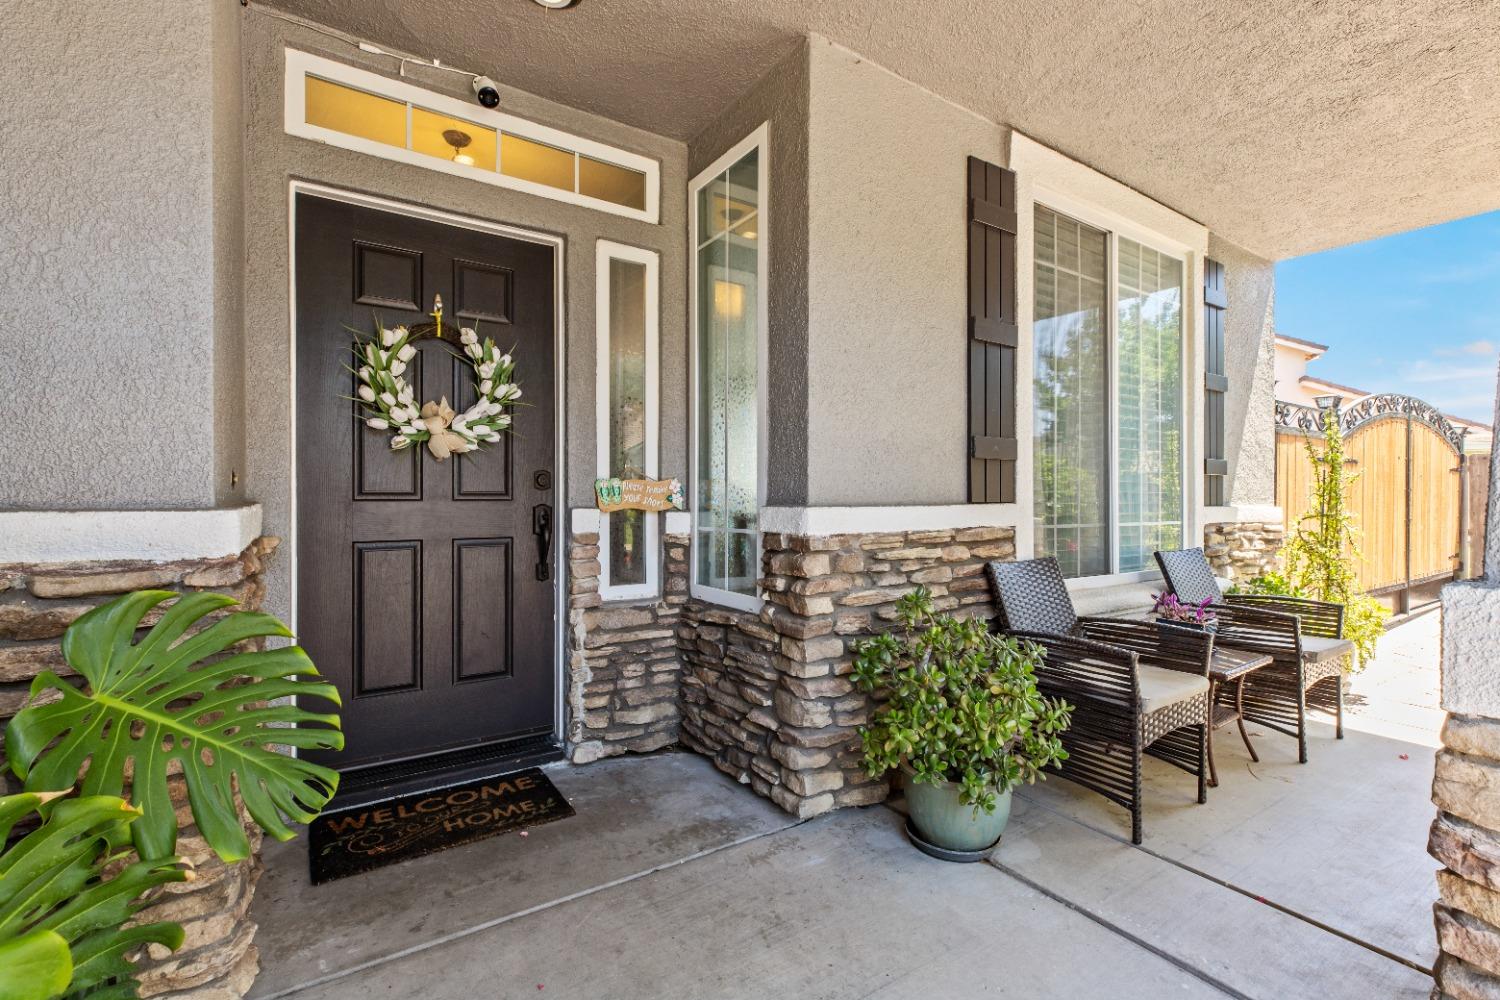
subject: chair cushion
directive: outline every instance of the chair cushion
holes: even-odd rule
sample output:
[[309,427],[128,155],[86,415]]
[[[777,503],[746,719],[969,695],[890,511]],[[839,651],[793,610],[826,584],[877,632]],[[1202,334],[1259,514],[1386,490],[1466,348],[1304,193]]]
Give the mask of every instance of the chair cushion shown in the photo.
[[1208,690],[1208,678],[1172,669],[1141,664],[1138,669],[1141,711],[1147,715],[1193,697]]
[[1349,640],[1302,635],[1301,639],[1303,661],[1309,663],[1317,663],[1344,657],[1353,652],[1354,644]]

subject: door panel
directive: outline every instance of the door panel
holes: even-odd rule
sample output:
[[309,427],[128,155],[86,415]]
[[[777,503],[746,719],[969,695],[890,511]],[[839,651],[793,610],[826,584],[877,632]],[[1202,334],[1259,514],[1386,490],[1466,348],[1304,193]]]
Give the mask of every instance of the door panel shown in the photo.
[[514,568],[513,540],[509,538],[463,539],[454,541],[455,593],[458,602],[455,631],[455,662],[458,681],[509,674],[511,668],[512,631],[511,582]]
[[422,291],[422,258],[419,252],[392,247],[383,247],[361,243],[355,243],[355,300],[356,304],[408,310],[415,312],[420,311],[425,300]]
[[[554,504],[550,485],[555,480],[554,279],[553,248],[300,194],[297,201],[297,525],[298,625],[301,644],[342,694],[346,750],[313,757],[343,769],[551,731],[555,696],[553,553],[548,553],[547,580],[538,580],[534,509]],[[456,354],[458,325],[470,325],[513,354],[526,405],[513,409],[513,432],[497,444],[439,465],[424,447],[392,452],[389,433],[368,429],[358,418],[349,366],[354,332],[368,338],[377,316],[385,326],[426,324],[434,295],[444,298],[446,340],[420,340],[406,376],[421,402],[445,397],[460,411],[474,400],[472,369]]]
[[357,543],[353,546],[355,571],[354,647],[354,694],[358,696],[419,687],[421,680],[418,669],[421,661],[421,571],[422,555],[420,542]]

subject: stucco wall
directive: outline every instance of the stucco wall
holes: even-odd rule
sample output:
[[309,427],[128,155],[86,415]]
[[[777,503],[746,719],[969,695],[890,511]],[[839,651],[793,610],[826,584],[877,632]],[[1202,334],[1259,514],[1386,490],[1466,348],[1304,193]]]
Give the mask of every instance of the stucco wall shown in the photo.
[[244,152],[242,9],[234,3],[213,4],[212,91],[213,222],[214,364],[215,435],[214,496],[220,506],[237,502],[244,496],[242,474],[245,458],[244,409],[245,403],[243,326],[244,253]]
[[[375,71],[394,74],[393,60],[361,53],[310,30],[257,13],[251,7],[244,22],[246,106],[246,316],[247,416],[255,430],[247,443],[248,494],[263,504],[267,534],[288,535],[294,450],[285,416],[290,412],[288,294],[288,183],[296,178],[416,203],[478,218],[561,234],[566,238],[566,496],[558,495],[558,508],[591,505],[595,458],[595,239],[605,238],[658,251],[661,255],[661,470],[664,475],[686,474],[685,203],[679,195],[686,182],[685,146],[509,88],[502,89],[502,107],[510,113],[661,160],[661,224],[653,225],[288,136],[283,127],[283,48],[287,45]],[[466,78],[408,67],[408,82],[470,100]],[[291,558],[272,565],[267,610],[289,614]]]
[[925,90],[854,53],[815,36],[810,46],[811,90],[809,184],[810,222],[808,358],[810,446],[808,504],[817,506],[963,503],[967,497],[967,243],[965,215],[968,155],[1003,164],[1006,129]]
[[1227,272],[1226,357],[1229,388],[1226,394],[1227,456],[1230,464],[1229,503],[1235,505],[1259,505],[1275,503],[1274,360],[1274,264],[1211,234],[1207,255],[1225,265]]
[[218,88],[214,76],[223,66],[213,43],[233,44],[220,7],[237,16],[238,6],[169,0],[67,5],[0,0],[7,52],[0,62],[0,177],[0,286],[6,301],[0,325],[0,422],[12,430],[0,437],[0,506],[25,509],[211,506],[215,501],[215,450],[232,455],[238,416],[232,399],[216,408],[220,337],[233,338],[232,305],[218,300],[235,281],[215,279],[235,265],[215,256],[215,227],[239,212],[232,187],[216,191],[214,169],[222,145],[207,125],[219,107],[239,102],[231,67]]
[[[809,246],[808,242],[809,46],[803,39],[748,92],[688,144],[689,178],[695,176],[763,123],[769,123],[769,288],[767,402],[767,504],[799,506],[808,502],[808,456],[810,429],[807,380]],[[676,193],[664,193],[664,197],[681,197]]]

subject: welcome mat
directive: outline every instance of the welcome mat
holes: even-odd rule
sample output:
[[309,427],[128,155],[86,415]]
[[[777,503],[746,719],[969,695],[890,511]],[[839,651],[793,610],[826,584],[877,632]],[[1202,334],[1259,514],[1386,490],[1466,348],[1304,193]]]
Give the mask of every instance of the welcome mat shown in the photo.
[[474,781],[347,810],[322,815],[309,826],[310,878],[315,885],[522,828],[535,826],[575,815],[573,808],[538,767],[515,773]]

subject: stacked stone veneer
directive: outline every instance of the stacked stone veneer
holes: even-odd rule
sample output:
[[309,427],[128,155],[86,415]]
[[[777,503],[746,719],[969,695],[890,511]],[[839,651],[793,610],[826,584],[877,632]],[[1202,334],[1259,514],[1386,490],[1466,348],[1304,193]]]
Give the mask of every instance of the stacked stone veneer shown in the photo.
[[681,726],[678,695],[682,670],[677,648],[678,627],[687,597],[688,536],[665,536],[661,599],[647,601],[603,602],[600,592],[599,534],[578,532],[570,539],[568,739],[573,763],[584,763],[627,752],[646,752],[677,743]]
[[[30,681],[45,668],[67,677],[73,673],[62,659],[59,639],[66,627],[88,610],[120,594],[140,589],[209,590],[231,594],[249,609],[259,608],[264,596],[263,563],[277,545],[277,538],[258,538],[240,555],[218,559],[163,563],[135,562],[0,565],[0,726],[25,703]],[[174,779],[173,797],[180,807],[178,853],[194,864],[195,880],[161,888],[157,900],[138,915],[140,921],[172,920],[184,925],[185,944],[174,953],[156,949],[140,963],[141,996],[193,1000],[235,1000],[248,990],[258,970],[258,955],[253,943],[257,925],[245,918],[260,871],[258,830],[245,817],[255,850],[248,861],[226,866],[210,849],[194,827],[179,779]],[[17,789],[7,770],[3,780],[9,792]]]
[[1436,756],[1432,798],[1439,811],[1430,831],[1428,850],[1444,867],[1437,874],[1438,897],[1434,912],[1440,955],[1435,967],[1434,998],[1500,998],[1500,672],[1495,669],[1494,647],[1500,638],[1500,572],[1483,579],[1443,588],[1442,708],[1448,713],[1441,734],[1442,746]]
[[1244,584],[1258,576],[1280,570],[1279,554],[1286,534],[1280,522],[1244,522],[1240,523],[1216,523],[1205,526],[1204,550],[1206,556],[1216,576],[1229,579],[1233,584]]
[[678,634],[684,669],[681,685],[682,742],[711,757],[719,768],[801,818],[842,806],[870,804],[886,798],[888,782],[869,779],[862,768],[858,728],[868,720],[872,702],[851,683],[851,641],[891,627],[896,618],[894,602],[919,584],[932,590],[939,610],[990,617],[994,611],[983,567],[986,560],[1014,558],[1014,531],[1007,527],[816,537],[767,533],[763,541],[767,605],[756,615],[690,600],[684,608]]

